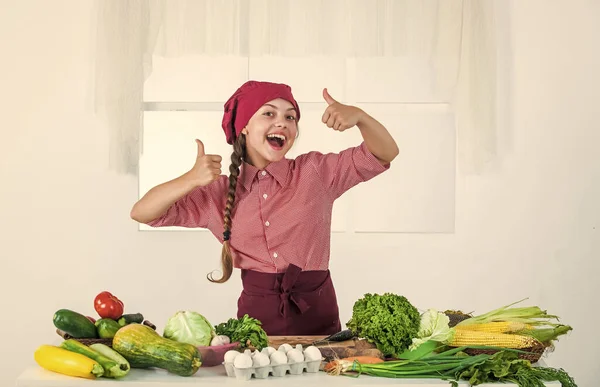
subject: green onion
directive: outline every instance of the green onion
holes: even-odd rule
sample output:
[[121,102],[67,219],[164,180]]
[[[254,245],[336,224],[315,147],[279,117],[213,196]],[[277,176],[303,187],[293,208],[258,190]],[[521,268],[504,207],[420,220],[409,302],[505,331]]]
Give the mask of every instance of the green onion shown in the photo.
[[[470,356],[461,355],[465,349],[475,347],[460,347],[424,358],[413,360],[397,360],[371,364],[361,364],[358,360],[352,361],[338,360],[338,366],[328,373],[334,375],[359,376],[363,374],[375,377],[416,379],[439,379],[448,381],[454,385],[459,380],[467,380],[471,385],[475,385],[488,382],[512,382],[521,387],[544,387],[543,381],[559,381],[563,387],[577,387],[573,379],[563,370],[557,370],[552,368],[532,367],[530,361],[517,358],[518,354],[524,351],[503,348],[493,355],[485,354]],[[491,349],[494,347],[487,347],[477,346],[478,349]],[[497,374],[500,369],[506,372],[503,374]]]

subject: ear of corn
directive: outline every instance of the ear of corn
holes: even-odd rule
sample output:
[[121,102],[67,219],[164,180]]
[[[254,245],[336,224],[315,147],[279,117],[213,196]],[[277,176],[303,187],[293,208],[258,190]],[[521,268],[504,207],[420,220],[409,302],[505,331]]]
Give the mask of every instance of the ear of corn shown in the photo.
[[533,337],[514,334],[485,332],[460,329],[456,329],[453,339],[448,344],[453,347],[470,346],[487,346],[504,348],[521,349],[535,346],[540,343]]
[[462,330],[477,331],[495,333],[500,333],[517,332],[525,330],[529,330],[533,329],[533,326],[525,323],[512,321],[503,321],[501,322],[477,323],[473,324],[455,326],[456,330]]
[[519,335],[530,336],[534,338],[540,342],[545,343],[555,340],[560,336],[566,334],[573,329],[569,326],[565,325],[561,325],[555,328],[545,328],[531,329],[527,329],[517,332]]

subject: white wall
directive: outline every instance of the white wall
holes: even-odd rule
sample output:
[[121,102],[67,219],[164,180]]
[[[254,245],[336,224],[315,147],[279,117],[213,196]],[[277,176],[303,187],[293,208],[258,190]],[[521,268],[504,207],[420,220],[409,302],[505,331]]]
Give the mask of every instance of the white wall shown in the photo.
[[[598,309],[596,276],[599,272],[600,240],[600,163],[594,154],[600,143],[600,128],[595,115],[600,97],[600,48],[597,44],[599,4],[591,1],[549,2],[540,1],[510,2],[511,25],[497,28],[511,28],[512,66],[512,129],[502,134],[505,152],[495,168],[479,176],[465,175],[459,170],[457,178],[455,235],[401,235],[395,240],[385,235],[332,236],[332,266],[344,322],[350,315],[353,301],[364,293],[391,291],[405,295],[420,308],[433,307],[483,311],[526,297],[575,327],[571,335],[562,339],[547,361],[550,365],[563,367],[576,377],[580,386],[593,386],[600,375],[595,356]],[[32,353],[38,345],[57,341],[51,319],[55,309],[68,308],[91,314],[94,294],[107,288],[123,299],[129,312],[142,312],[161,328],[168,317],[179,309],[196,309],[216,323],[234,315],[239,285],[237,280],[220,287],[207,282],[204,275],[218,264],[219,247],[211,238],[192,233],[139,233],[128,212],[136,197],[136,179],[107,172],[108,133],[88,111],[87,81],[89,77],[91,1],[14,1],[0,13],[2,58],[0,76],[3,124],[0,145],[1,223],[0,328],[4,350],[0,352],[0,385],[11,385],[21,371],[33,362]],[[169,304],[157,303],[157,297],[169,298]]]

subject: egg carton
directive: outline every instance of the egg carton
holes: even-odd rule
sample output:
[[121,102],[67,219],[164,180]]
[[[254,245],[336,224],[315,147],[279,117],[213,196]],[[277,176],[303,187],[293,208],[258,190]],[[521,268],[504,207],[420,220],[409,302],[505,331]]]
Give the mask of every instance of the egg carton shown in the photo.
[[[261,352],[255,351],[245,350],[243,354],[235,351],[227,351],[223,364],[229,377],[234,377],[240,380],[249,380],[253,377],[257,379],[265,379],[271,376],[278,377],[282,377],[288,374],[295,375],[299,375],[305,372],[310,373],[315,373],[319,371],[322,360],[321,354],[317,347],[312,346],[303,351],[302,345],[297,345],[295,349],[288,344],[282,344],[278,350],[271,347],[264,348]],[[304,356],[308,354],[308,351],[310,356]]]
[[230,377],[234,377],[239,380],[250,380],[253,376],[257,379],[265,379],[270,376],[279,377],[285,377],[288,373],[291,375],[299,375],[305,372],[310,373],[316,373],[320,370],[321,360],[314,360],[295,363],[290,363],[274,365],[269,365],[261,367],[237,368],[231,363],[224,363],[227,375]]

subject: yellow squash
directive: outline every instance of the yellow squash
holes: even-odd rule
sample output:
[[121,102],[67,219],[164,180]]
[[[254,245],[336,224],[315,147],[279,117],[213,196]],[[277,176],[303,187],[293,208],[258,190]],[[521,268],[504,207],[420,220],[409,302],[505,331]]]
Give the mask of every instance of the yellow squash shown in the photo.
[[42,345],[34,352],[34,359],[41,367],[47,370],[70,376],[91,379],[95,379],[103,375],[104,371],[103,367],[97,362],[85,356],[65,349],[50,345]]

